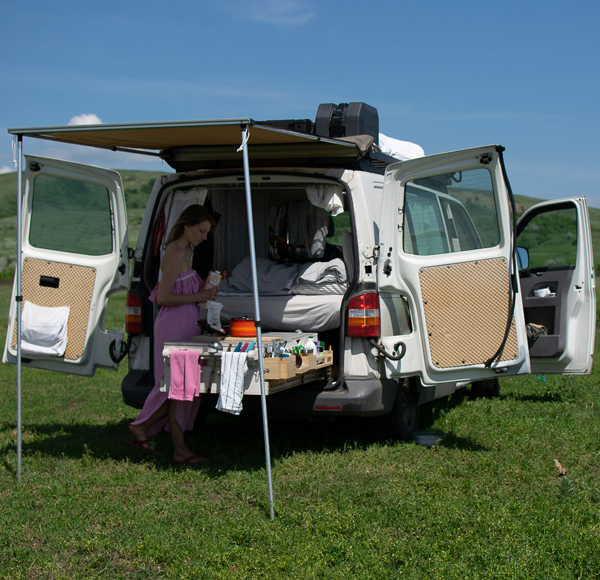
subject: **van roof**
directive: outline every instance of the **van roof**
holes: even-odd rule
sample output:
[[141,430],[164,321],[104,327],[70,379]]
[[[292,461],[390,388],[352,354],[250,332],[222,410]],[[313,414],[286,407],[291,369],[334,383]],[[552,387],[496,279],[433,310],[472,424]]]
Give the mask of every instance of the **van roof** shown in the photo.
[[243,128],[249,127],[249,153],[253,167],[283,166],[290,167],[337,167],[360,169],[382,173],[387,165],[398,160],[379,152],[373,146],[373,137],[363,135],[334,139],[280,128],[246,118],[236,119],[152,123],[87,125],[7,129],[10,134],[21,137],[29,137],[111,150],[159,156],[177,171],[189,171],[203,169],[242,167],[243,161],[240,149]]

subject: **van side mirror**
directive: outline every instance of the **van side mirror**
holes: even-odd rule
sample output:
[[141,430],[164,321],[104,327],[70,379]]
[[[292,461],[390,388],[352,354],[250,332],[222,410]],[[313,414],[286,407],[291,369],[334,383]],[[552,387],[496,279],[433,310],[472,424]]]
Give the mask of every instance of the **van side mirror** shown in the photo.
[[518,270],[529,268],[529,254],[527,249],[523,247],[516,247],[517,258]]

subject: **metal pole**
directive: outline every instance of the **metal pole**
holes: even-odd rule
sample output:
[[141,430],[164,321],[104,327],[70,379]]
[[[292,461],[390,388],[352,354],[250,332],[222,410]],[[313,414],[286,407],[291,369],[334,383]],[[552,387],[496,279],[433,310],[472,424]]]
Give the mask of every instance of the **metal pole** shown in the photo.
[[268,428],[268,419],[266,405],[266,392],[264,376],[264,369],[260,312],[254,234],[252,204],[247,143],[249,136],[249,127],[246,125],[242,127],[242,144],[240,148],[243,154],[244,175],[247,211],[251,265],[253,278],[253,288],[257,341],[259,368],[261,388],[261,399],[264,439],[270,510],[270,515],[272,521],[274,518],[273,494],[272,483],[270,450]]
[[22,263],[21,258],[22,248],[21,249],[22,228],[22,136],[18,135],[17,160],[17,245],[16,268],[16,298],[15,313],[17,324],[17,434],[17,481],[21,482],[22,431],[21,412],[21,372],[22,368],[21,357],[21,306],[22,300],[21,273]]

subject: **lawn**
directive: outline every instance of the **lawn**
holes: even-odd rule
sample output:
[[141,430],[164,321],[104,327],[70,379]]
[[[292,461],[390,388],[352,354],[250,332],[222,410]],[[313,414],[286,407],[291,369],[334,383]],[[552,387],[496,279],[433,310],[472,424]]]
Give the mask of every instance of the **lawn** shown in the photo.
[[[354,419],[310,422],[272,417],[270,423],[275,519],[270,520],[261,418],[210,416],[202,431],[190,436],[190,447],[209,455],[210,463],[198,468],[177,468],[171,462],[168,435],[156,438],[157,452],[148,456],[122,440],[137,411],[123,405],[119,388],[126,366],[116,373],[100,370],[92,380],[23,368],[23,439],[22,482],[16,481],[16,368],[0,364],[0,578],[13,579],[143,579],[153,578],[214,579],[341,579],[600,578],[600,385],[598,369],[584,377],[525,377],[502,380],[499,399],[470,399],[468,389],[423,409],[422,427],[447,434],[442,444],[432,448],[379,439],[373,435],[373,422]],[[0,304],[8,305],[10,286],[0,286]],[[122,305],[116,300],[112,316],[117,327]],[[2,309],[0,323],[5,329],[7,308]]]
[[[102,371],[90,379],[24,368],[22,379],[23,450],[21,483],[16,478],[16,367],[0,364],[0,579],[143,579],[153,578],[214,579],[337,579],[600,578],[600,369],[585,377],[522,377],[502,380],[499,399],[471,399],[468,389],[422,409],[422,429],[444,432],[443,444],[431,448],[377,438],[377,421],[351,419],[313,422],[270,417],[275,520],[270,520],[261,419],[254,417],[210,416],[202,430],[189,436],[189,445],[210,457],[210,463],[198,468],[177,468],[171,461],[169,436],[156,438],[157,453],[148,456],[127,443],[127,425],[138,413],[122,403],[120,388],[126,365],[117,373]],[[11,278],[16,245],[14,176],[0,176],[0,193],[6,204],[0,215],[0,278]],[[133,244],[153,176],[142,172],[124,173]],[[123,330],[123,296],[111,300],[109,327]],[[5,332],[11,286],[0,285],[0,330]],[[594,237],[600,237],[600,209],[590,210]],[[523,198],[519,212],[535,200]]]

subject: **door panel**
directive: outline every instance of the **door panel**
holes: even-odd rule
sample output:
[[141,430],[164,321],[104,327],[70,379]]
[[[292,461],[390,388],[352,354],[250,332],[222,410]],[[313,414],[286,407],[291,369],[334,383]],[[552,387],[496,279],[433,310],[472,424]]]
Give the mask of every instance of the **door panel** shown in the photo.
[[[510,284],[506,262],[502,257],[485,260],[420,269],[421,290],[423,298],[425,318],[428,334],[431,360],[437,369],[475,365],[490,358],[502,343],[506,329]],[[515,330],[513,324],[505,346],[499,358],[506,361],[518,358],[518,348]],[[472,281],[466,285],[465,280]],[[464,309],[466,303],[470,308]]]
[[[66,162],[27,156],[23,203],[21,304],[29,303],[44,308],[69,307],[66,329],[67,339],[66,346],[61,354],[39,354],[49,352],[44,347],[50,335],[36,327],[26,329],[38,342],[28,347],[21,360],[28,366],[91,376],[97,367],[117,368],[118,364],[111,358],[108,345],[115,341],[115,354],[119,351],[124,334],[105,330],[103,324],[108,298],[114,292],[128,290],[127,226],[123,190],[120,176],[116,172]],[[16,364],[17,348],[17,311],[15,298],[19,291],[15,282],[3,361]]]
[[[22,292],[23,300],[43,307],[58,307],[68,305],[70,309],[67,326],[67,333],[68,339],[64,355],[64,361],[75,361],[82,358],[85,344],[92,295],[96,276],[95,268],[28,258],[23,261],[22,278]],[[15,323],[13,332],[12,347],[16,353],[17,343],[17,329]],[[52,280],[52,284],[45,284],[44,280]]]
[[550,202],[544,202],[531,208],[519,219],[517,242],[522,259],[526,260],[519,272],[525,319],[529,333],[529,350],[533,372],[542,373],[569,374],[590,373],[595,339],[595,283],[588,211],[585,198],[571,198]]
[[418,373],[424,385],[478,380],[495,377],[499,373],[516,374],[530,371],[523,315],[512,253],[512,222],[498,148],[490,146],[407,161],[388,167],[385,179],[381,234],[381,252],[378,264],[379,289],[384,303],[388,303],[392,295],[399,294],[408,304],[413,331],[410,335],[388,335],[383,328],[381,341],[388,352],[397,352],[399,343],[405,343],[406,355],[398,361],[385,359],[387,377],[402,377]]

